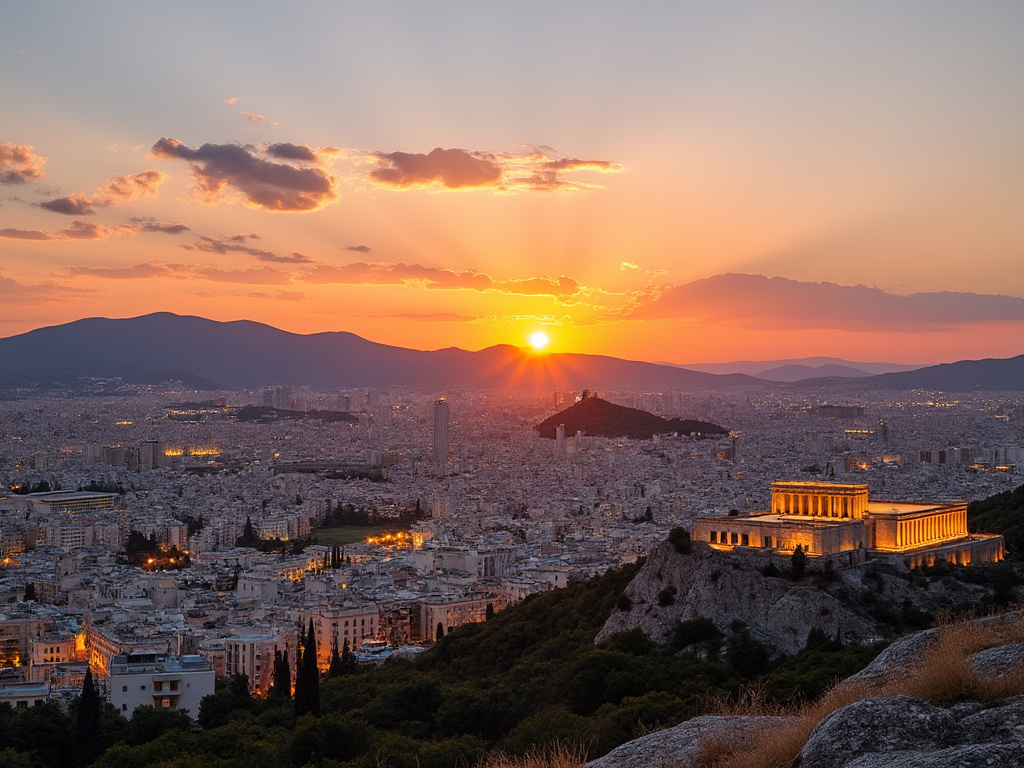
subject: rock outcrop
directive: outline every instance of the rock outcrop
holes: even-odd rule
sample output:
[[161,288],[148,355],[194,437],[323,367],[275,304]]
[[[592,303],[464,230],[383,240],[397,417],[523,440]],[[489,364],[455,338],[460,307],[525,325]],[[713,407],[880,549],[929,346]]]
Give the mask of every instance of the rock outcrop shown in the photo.
[[[964,768],[1024,765],[1024,694],[988,701],[962,701],[951,706],[940,706],[904,693],[871,694],[889,682],[891,692],[917,674],[916,660],[937,635],[936,629],[912,634],[894,643],[866,669],[838,684],[840,689],[868,691],[867,695],[833,711],[814,726],[794,763],[802,768],[932,768],[937,765]],[[771,740],[798,720],[784,717],[725,717],[703,716],[628,743],[587,764],[586,768],[649,768],[656,766],[695,768],[707,765],[707,756],[716,754],[712,740],[733,744],[741,753],[754,739]],[[1011,675],[1020,676],[1018,690],[1024,689],[1024,642],[1003,642],[965,657],[973,672],[981,678],[1003,679]],[[1017,613],[977,620],[975,630],[998,630],[1015,621],[1018,635],[1022,615]]]
[[[746,625],[752,636],[776,652],[791,654],[804,648],[809,632],[816,628],[831,637],[840,636],[844,642],[870,643],[893,636],[892,621],[919,612],[932,613],[955,606],[978,606],[985,594],[985,588],[947,578],[929,580],[890,563],[873,563],[826,572],[821,564],[811,563],[809,573],[795,581],[785,577],[787,558],[770,559],[767,555],[718,552],[701,542],[693,542],[691,554],[679,554],[671,543],[664,542],[653,550],[627,590],[618,610],[611,615],[597,638],[598,643],[614,633],[639,628],[659,644],[668,641],[677,622],[703,617],[709,618],[725,633],[736,620]],[[761,572],[771,561],[779,576],[766,576]]]

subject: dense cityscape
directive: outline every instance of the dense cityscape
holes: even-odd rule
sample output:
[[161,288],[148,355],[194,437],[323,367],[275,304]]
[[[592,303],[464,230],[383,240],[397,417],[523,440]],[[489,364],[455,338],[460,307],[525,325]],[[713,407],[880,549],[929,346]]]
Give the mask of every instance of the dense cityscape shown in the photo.
[[[645,441],[559,433],[555,440],[540,438],[533,426],[576,402],[582,393],[494,391],[422,392],[368,389],[324,393],[282,386],[244,392],[200,393],[170,386],[126,387],[119,396],[33,397],[0,402],[0,472],[6,492],[0,503],[2,559],[0,641],[3,675],[0,697],[15,704],[73,699],[89,666],[126,716],[139,704],[161,703],[198,714],[199,691],[212,694],[215,680],[243,674],[257,696],[269,693],[275,653],[295,653],[307,624],[316,628],[319,667],[325,672],[336,648],[356,654],[365,665],[419,652],[463,624],[478,622],[533,593],[567,585],[643,557],[676,526],[690,530],[696,517],[767,509],[769,485],[777,479],[867,484],[873,498],[973,501],[1020,485],[1024,406],[1018,393],[989,392],[956,396],[918,391],[871,393],[835,382],[826,389],[779,386],[774,392],[595,392],[608,401],[666,416],[702,419],[729,429],[727,437],[661,435]],[[121,681],[144,672],[156,681],[172,669],[197,683],[183,700],[159,688],[123,696]],[[367,527],[341,545],[330,537],[340,522]],[[248,405],[262,406],[255,421],[238,418]]]

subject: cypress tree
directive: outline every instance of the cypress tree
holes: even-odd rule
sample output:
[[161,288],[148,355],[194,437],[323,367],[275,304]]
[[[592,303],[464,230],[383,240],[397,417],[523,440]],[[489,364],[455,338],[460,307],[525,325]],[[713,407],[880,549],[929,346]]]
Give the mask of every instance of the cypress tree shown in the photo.
[[345,673],[342,660],[336,640],[332,647],[332,653],[329,667],[327,673],[327,679],[333,679]]
[[83,683],[82,693],[79,699],[75,730],[75,762],[77,766],[87,766],[103,752],[102,720],[101,718],[102,704],[99,693],[94,685],[91,670],[87,669]]
[[351,651],[348,639],[346,638],[344,642],[341,659],[343,674],[354,674],[356,671],[358,662],[355,656]]
[[295,712],[297,718],[305,714],[312,714],[316,717],[320,717],[319,676],[319,670],[317,664],[317,654],[316,639],[312,619],[309,620],[308,633],[304,633],[302,640],[303,645],[300,659],[297,663],[295,699]]
[[287,649],[283,653],[275,650],[275,655],[273,671],[272,695],[281,698],[291,698],[291,677]]

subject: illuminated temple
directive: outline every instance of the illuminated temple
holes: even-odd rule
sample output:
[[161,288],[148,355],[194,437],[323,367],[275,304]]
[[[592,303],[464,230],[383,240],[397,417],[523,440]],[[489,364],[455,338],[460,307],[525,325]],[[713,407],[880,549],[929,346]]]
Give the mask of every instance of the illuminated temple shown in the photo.
[[854,564],[868,558],[899,558],[911,567],[931,565],[941,560],[960,565],[997,561],[1003,559],[1003,536],[967,533],[967,502],[911,502],[868,499],[868,485],[777,481],[772,484],[771,509],[742,516],[720,516],[695,519],[692,537],[696,540],[707,542],[715,549],[753,548],[787,554],[793,552],[799,544],[808,556],[826,556],[841,563]]

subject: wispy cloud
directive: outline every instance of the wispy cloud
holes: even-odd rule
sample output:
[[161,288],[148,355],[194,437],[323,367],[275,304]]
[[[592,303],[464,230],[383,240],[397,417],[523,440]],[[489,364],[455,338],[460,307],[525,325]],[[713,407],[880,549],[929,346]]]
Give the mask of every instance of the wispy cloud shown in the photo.
[[270,261],[278,259],[276,254],[268,250],[245,245],[246,239],[259,239],[254,236],[236,235],[225,240],[203,235],[199,235],[197,240],[192,243],[182,245],[181,248],[189,251],[225,254],[234,252],[247,254],[262,260]]
[[71,300],[89,291],[61,285],[52,281],[48,281],[32,285],[28,285],[11,278],[0,275],[0,300],[6,303],[25,302],[41,302]]
[[403,319],[419,322],[438,323],[463,323],[472,322],[478,319],[478,317],[469,315],[464,315],[452,312],[440,312],[438,313],[407,313],[401,314],[381,315],[382,318]]
[[243,295],[248,298],[266,299],[270,300],[295,302],[305,300],[305,294],[295,291],[279,290],[270,292],[261,291],[251,292]]
[[72,221],[71,227],[55,232],[9,228],[0,230],[0,238],[10,239],[44,241],[61,240],[105,240],[114,235],[135,234],[135,228],[123,225],[112,227],[97,223],[80,221]]
[[555,157],[543,151],[533,151],[521,154],[474,151],[456,148],[445,149],[438,147],[428,153],[380,152],[370,153],[367,159],[376,165],[368,174],[371,181],[390,188],[487,189],[504,192],[531,191],[570,191],[592,188],[596,185],[565,179],[566,174],[581,171],[616,173],[624,171],[622,165],[610,161]]
[[904,296],[889,293],[875,287],[802,282],[786,278],[739,274],[725,274],[677,286],[665,286],[638,296],[633,305],[620,313],[619,317],[636,320],[693,318],[706,323],[765,329],[830,329],[856,331],[916,331],[939,330],[963,323],[994,321],[1024,322],[1024,298],[956,292],[917,293]]
[[545,277],[505,280],[495,280],[486,274],[474,271],[461,271],[405,263],[383,264],[363,262],[356,262],[340,266],[320,264],[304,275],[305,281],[313,283],[365,284],[419,284],[432,289],[465,289],[481,291],[492,291],[522,295],[544,295],[563,297],[576,295],[581,289],[580,284],[571,277],[563,276],[557,278]]
[[360,244],[358,245],[348,245],[344,246],[344,250],[349,251],[364,253],[369,253],[373,250],[370,246]]
[[275,126],[279,125],[279,123],[270,121],[270,120],[258,114],[244,111],[239,111],[238,114],[253,122]]
[[154,170],[150,170],[132,176],[121,174],[112,177],[101,187],[91,194],[79,193],[39,203],[40,207],[55,213],[74,216],[89,215],[95,212],[96,208],[118,205],[132,202],[142,197],[153,197],[157,195],[159,186],[166,178],[165,174]]
[[12,185],[25,183],[33,179],[43,178],[45,174],[43,170],[45,159],[35,154],[34,146],[28,145],[19,145],[7,142],[0,142],[0,184]]
[[230,97],[223,100],[223,103],[227,105],[234,105],[239,101],[239,97]]
[[195,150],[174,139],[162,138],[151,149],[152,154],[158,157],[184,160],[190,164],[197,195],[201,200],[210,203],[223,202],[230,188],[240,194],[247,205],[271,211],[286,212],[302,212],[316,210],[335,201],[338,197],[335,178],[319,167],[269,161],[265,150],[232,144],[205,144]]
[[72,266],[68,268],[68,274],[114,280],[176,278],[198,278],[215,282],[257,285],[286,285],[292,281],[289,274],[268,266],[255,268],[227,269],[210,266],[190,264],[142,262],[132,265],[120,267],[85,266]]

